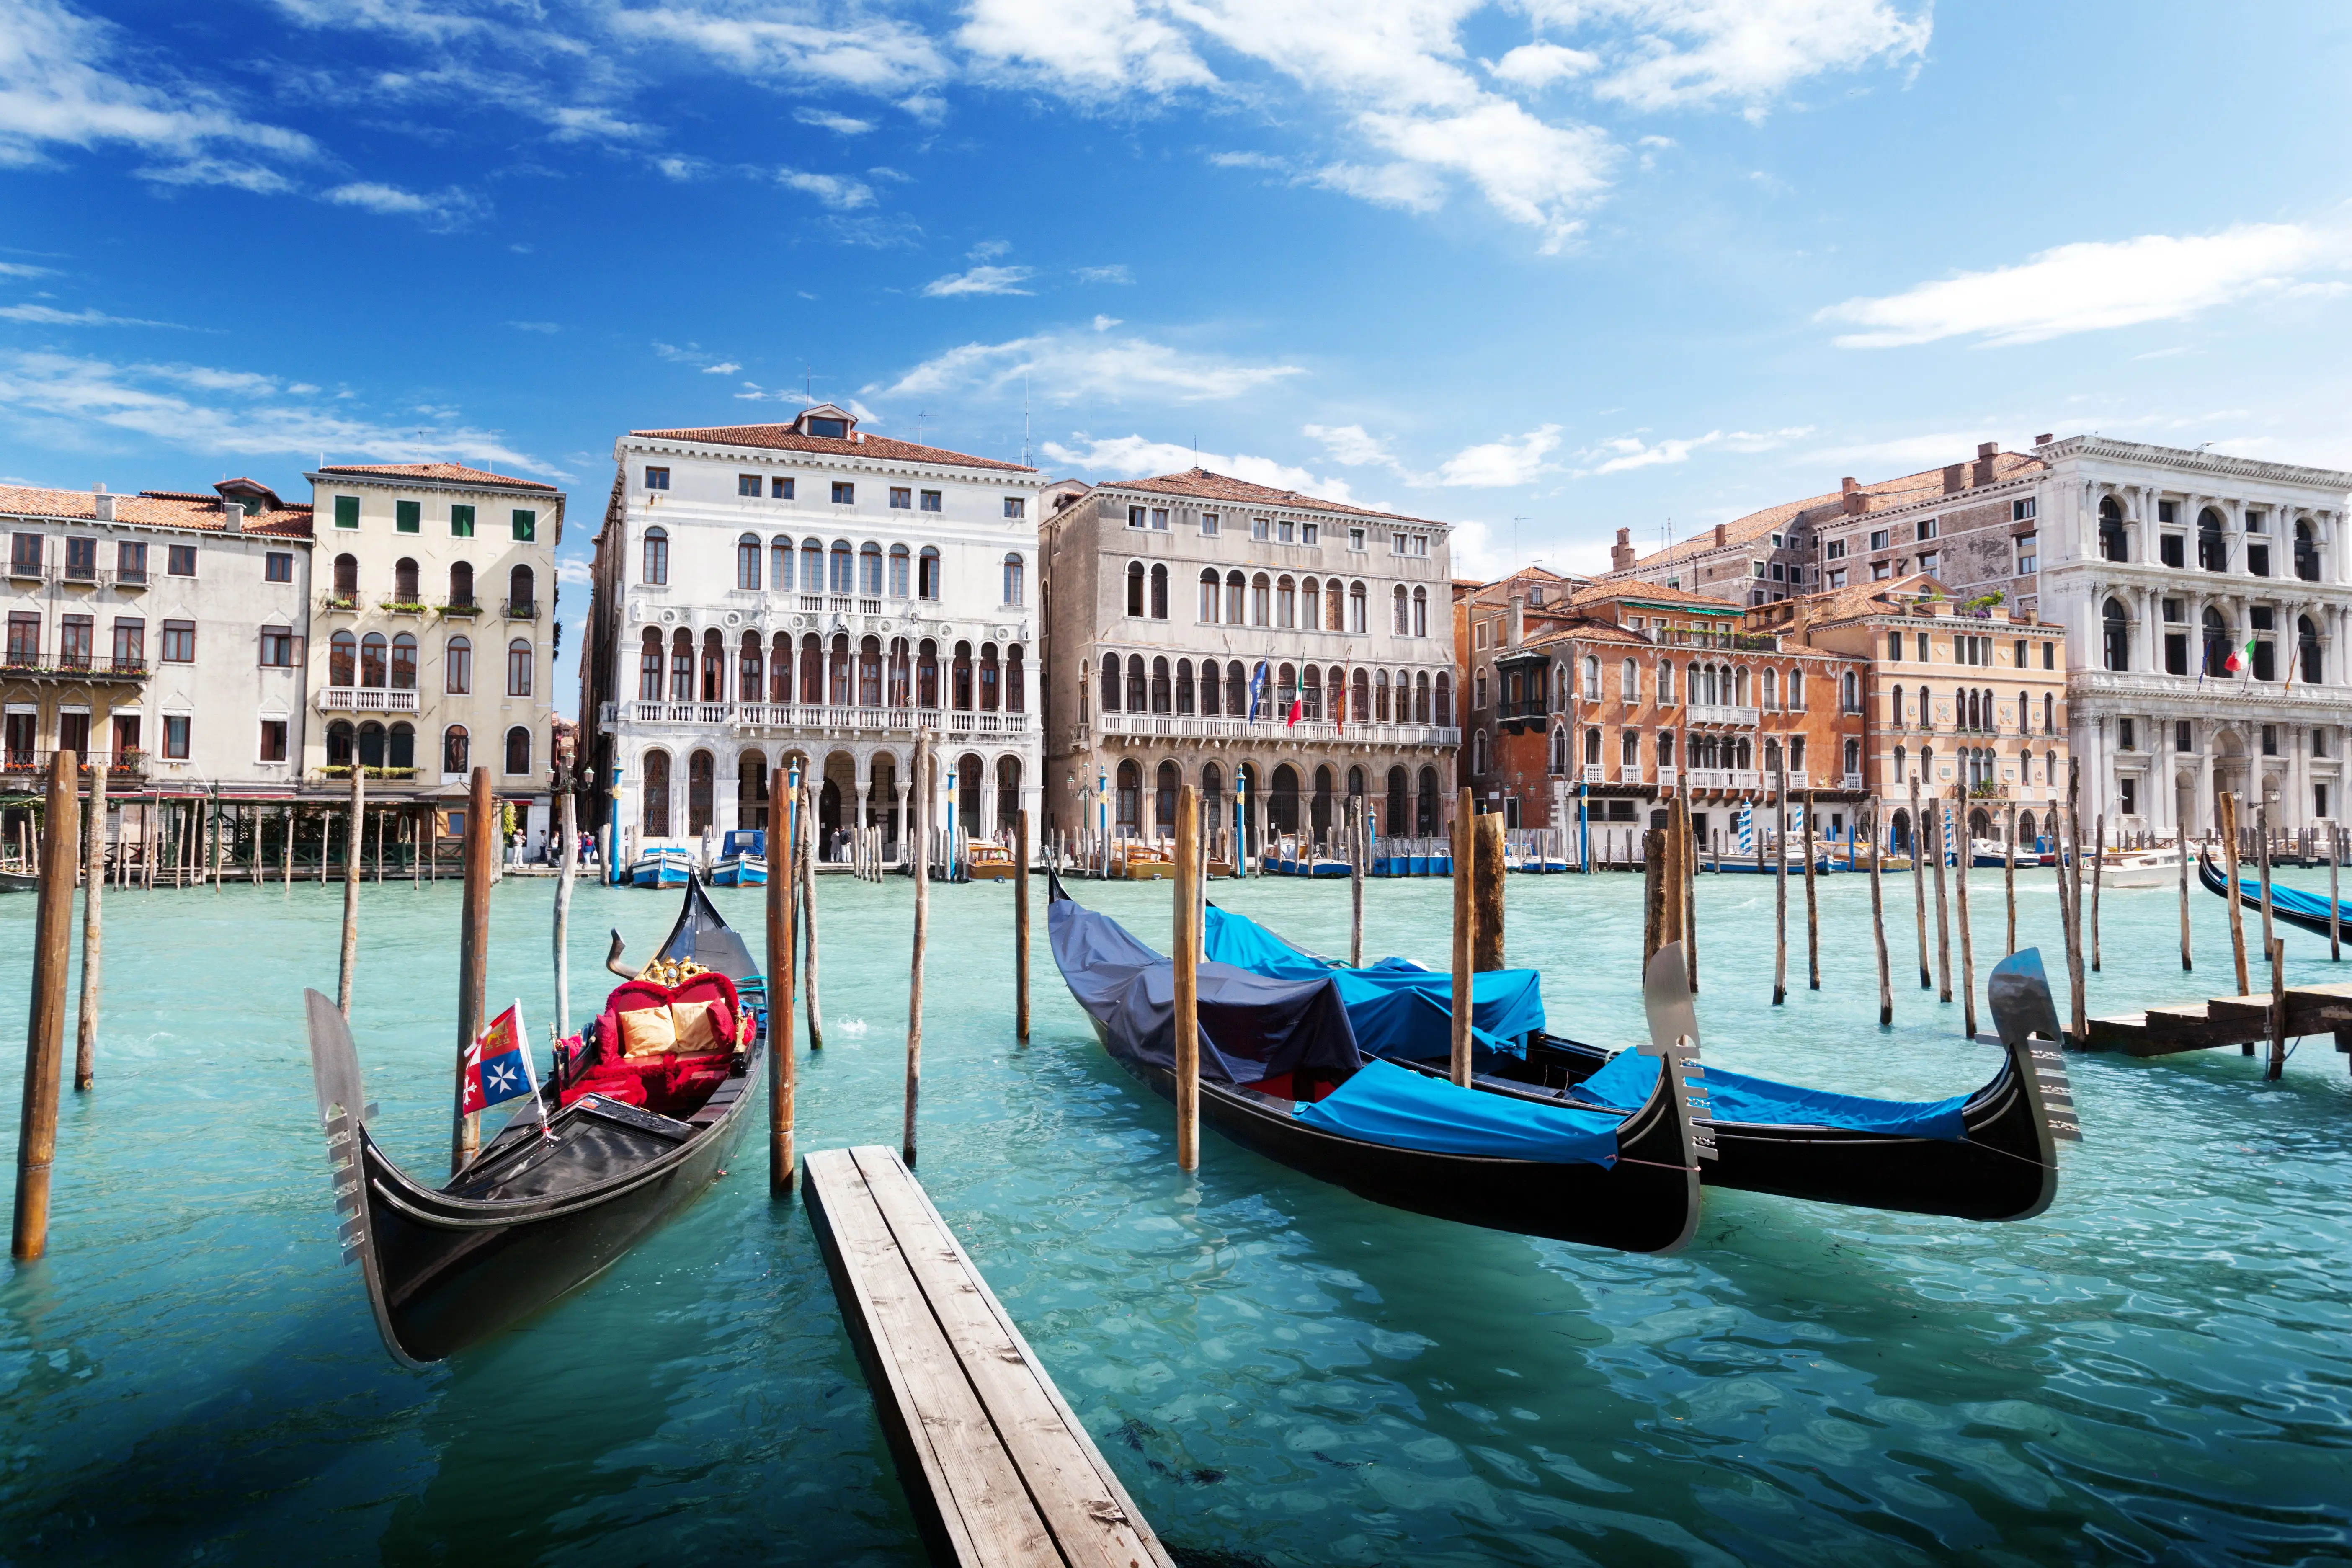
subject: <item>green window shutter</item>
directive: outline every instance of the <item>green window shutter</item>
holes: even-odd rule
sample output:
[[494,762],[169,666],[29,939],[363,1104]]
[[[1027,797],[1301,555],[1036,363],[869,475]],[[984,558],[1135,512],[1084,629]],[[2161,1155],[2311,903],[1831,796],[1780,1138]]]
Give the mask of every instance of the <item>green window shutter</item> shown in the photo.
[[452,505],[451,511],[451,533],[453,537],[473,537],[475,530],[475,508],[470,505]]
[[404,533],[415,533],[421,531],[421,502],[410,500],[395,501],[396,531]]
[[512,537],[514,541],[529,542],[535,541],[535,512],[528,510],[515,510],[512,514]]
[[335,526],[340,529],[356,530],[360,525],[360,498],[353,496],[336,496],[334,500],[334,511]]

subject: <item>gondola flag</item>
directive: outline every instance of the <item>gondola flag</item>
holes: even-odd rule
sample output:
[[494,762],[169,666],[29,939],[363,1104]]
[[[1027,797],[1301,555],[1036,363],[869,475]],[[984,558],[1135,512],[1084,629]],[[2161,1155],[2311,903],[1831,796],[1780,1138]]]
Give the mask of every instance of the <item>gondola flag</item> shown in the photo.
[[495,1018],[466,1053],[462,1112],[471,1115],[497,1104],[536,1093],[537,1087],[519,1000]]

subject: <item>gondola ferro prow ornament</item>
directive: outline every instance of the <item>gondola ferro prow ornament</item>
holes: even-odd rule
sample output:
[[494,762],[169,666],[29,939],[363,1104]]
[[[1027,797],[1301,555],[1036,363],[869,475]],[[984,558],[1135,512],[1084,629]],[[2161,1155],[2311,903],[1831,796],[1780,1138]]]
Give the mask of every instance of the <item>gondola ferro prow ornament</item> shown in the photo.
[[1650,1038],[1639,1050],[1660,1058],[1660,1070],[1671,1087],[1675,1119],[1681,1130],[1682,1156],[1688,1195],[1681,1234],[1670,1245],[1656,1249],[1661,1255],[1680,1251],[1694,1237],[1702,1204],[1698,1160],[1713,1160],[1717,1153],[1698,1044],[1698,1031],[1681,942],[1662,945],[1645,970],[1643,991]]
[[2055,1198],[2058,1174],[2057,1141],[2081,1142],[2081,1132],[2063,1057],[2063,1028],[2038,949],[2026,949],[2001,961],[1989,976],[1988,995],[1998,1035],[2011,1059],[2011,1069],[2032,1109],[2039,1155],[2044,1170],[2039,1203],[2011,1217],[2027,1218],[2044,1211]]
[[638,977],[637,973],[627,968],[620,961],[625,946],[625,940],[616,928],[611,931],[611,943],[605,962],[605,965],[609,971],[625,980],[633,980]]

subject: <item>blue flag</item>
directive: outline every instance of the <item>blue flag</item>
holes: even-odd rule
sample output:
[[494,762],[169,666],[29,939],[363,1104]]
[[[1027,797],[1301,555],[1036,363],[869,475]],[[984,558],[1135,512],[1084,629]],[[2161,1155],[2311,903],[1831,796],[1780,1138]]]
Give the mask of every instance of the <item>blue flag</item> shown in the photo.
[[1251,678],[1248,719],[1253,721],[1259,716],[1261,709],[1266,702],[1269,684],[1269,670],[1267,662],[1262,659],[1255,666]]

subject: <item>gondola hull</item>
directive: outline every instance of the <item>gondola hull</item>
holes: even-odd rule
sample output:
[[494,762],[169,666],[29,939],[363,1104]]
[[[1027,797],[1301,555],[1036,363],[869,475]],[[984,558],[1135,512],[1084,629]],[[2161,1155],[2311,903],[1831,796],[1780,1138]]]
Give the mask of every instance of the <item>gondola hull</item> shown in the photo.
[[[404,1173],[371,1136],[357,1056],[346,1024],[333,1001],[314,991],[306,994],[315,1085],[327,1140],[345,1259],[360,1265],[374,1317],[388,1350],[404,1365],[427,1365],[514,1325],[591,1280],[692,1203],[723,1173],[747,1126],[765,1055],[764,1020],[734,1070],[689,1119],[682,1121],[591,1094],[560,1110],[542,1124],[529,1106],[445,1188],[431,1188]],[[730,975],[741,1005],[761,1019],[765,987],[741,942],[694,887],[662,955],[687,956]]]
[[[2273,886],[2273,920],[2325,938],[2331,933],[2326,897]],[[2201,853],[2198,861],[2198,873],[2201,885],[2213,895],[2228,899],[2228,876]],[[2238,896],[2245,908],[2258,913],[2262,904],[2259,889],[2249,889],[2242,879]],[[2337,922],[2340,931],[2352,932],[2352,905],[2339,905]],[[2281,897],[2293,892],[2293,899]]]

